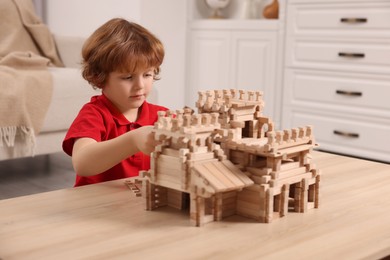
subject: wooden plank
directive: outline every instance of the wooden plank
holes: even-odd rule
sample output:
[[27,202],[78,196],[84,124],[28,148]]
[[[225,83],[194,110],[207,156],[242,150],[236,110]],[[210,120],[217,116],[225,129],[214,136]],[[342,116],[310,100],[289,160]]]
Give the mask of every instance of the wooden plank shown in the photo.
[[301,174],[306,173],[307,171],[306,167],[298,167],[300,168],[292,169],[284,171],[273,172],[271,173],[272,179],[277,179],[279,180],[292,177]]
[[157,165],[157,169],[162,169],[173,170],[181,170],[184,164],[176,162],[174,163],[170,163],[163,161],[159,161],[155,164],[155,168]]
[[211,173],[209,171],[203,164],[198,164],[193,167],[194,169],[200,176],[196,176],[192,175],[191,178],[202,178],[204,182],[205,179],[215,190],[220,191],[224,191],[226,188],[225,184],[222,182]]
[[213,152],[209,152],[205,153],[190,153],[188,157],[188,160],[194,161],[196,160],[200,160],[213,159],[215,156]]
[[172,169],[166,168],[159,166],[157,166],[157,172],[158,170],[157,179],[161,177],[159,176],[165,175],[174,176],[178,179],[181,179],[184,174],[185,176],[186,171],[179,169]]
[[246,170],[251,173],[255,175],[260,177],[264,175],[268,175],[271,174],[272,170],[271,168],[266,167],[262,168],[246,167]]
[[288,184],[290,185],[299,182],[303,179],[310,179],[312,175],[312,173],[310,172],[306,172],[308,173],[301,174],[288,178],[277,180],[277,182],[275,186],[276,187],[280,189],[280,187],[284,184]]
[[177,156],[172,156],[168,155],[160,154],[157,159],[159,163],[161,160],[162,162],[178,164],[178,163],[182,163],[183,159]]
[[[235,187],[236,186],[234,182],[232,182],[228,176],[230,172],[228,171],[221,171],[221,170],[217,165],[221,162],[217,162],[213,163],[207,163],[203,164],[203,166],[208,169],[210,175],[211,174],[216,178],[222,183],[224,184],[225,188],[226,189],[230,189]],[[241,186],[244,184],[240,183]]]
[[162,155],[172,156],[175,157],[179,157],[180,155],[180,154],[179,150],[168,148],[164,148],[162,152]]
[[235,173],[236,176],[247,186],[254,184],[254,182],[247,176],[242,172],[234,165],[229,161],[227,160],[222,161],[222,163],[230,170]]
[[166,180],[165,178],[163,179],[158,179],[155,184],[161,186],[168,188],[174,189],[180,191],[184,191],[186,190],[182,190],[181,183],[172,182],[171,180]]
[[241,179],[237,176],[235,172],[233,172],[228,168],[221,162],[220,162],[213,164],[222,172],[226,172],[226,177],[237,187],[243,187],[245,186],[245,182],[244,184]]
[[290,170],[291,169],[298,168],[300,166],[300,162],[282,162],[280,169],[282,171]]

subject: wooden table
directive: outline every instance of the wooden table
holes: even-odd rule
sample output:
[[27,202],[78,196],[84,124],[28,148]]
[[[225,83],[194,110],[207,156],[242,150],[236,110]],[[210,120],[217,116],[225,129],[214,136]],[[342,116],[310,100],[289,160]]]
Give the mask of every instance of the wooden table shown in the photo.
[[0,259],[77,259],[81,258],[96,259],[258,259],[262,257],[269,259],[308,259],[314,257],[318,259],[373,259],[385,256],[390,254],[390,165],[355,159],[314,151],[314,157],[322,171],[320,208],[311,210],[307,213],[290,213],[285,217],[268,224],[258,223],[252,220],[237,216],[230,217],[220,222],[209,223],[203,227],[194,227],[190,224],[188,213],[164,207],[154,211],[144,211],[144,198],[136,197],[124,184],[124,180],[120,180],[77,188],[67,189],[0,201]]

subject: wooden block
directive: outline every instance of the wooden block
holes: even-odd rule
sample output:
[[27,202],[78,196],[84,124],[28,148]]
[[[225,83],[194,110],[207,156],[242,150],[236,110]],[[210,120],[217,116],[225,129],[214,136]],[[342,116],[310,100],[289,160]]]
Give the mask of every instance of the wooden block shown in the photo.
[[156,185],[157,185],[168,188],[180,191],[183,191],[188,192],[187,190],[183,190],[182,187],[181,183],[174,182],[170,179],[166,178],[164,178],[156,181]]
[[300,212],[303,212],[301,213],[307,212],[308,193],[308,187],[306,179],[303,179],[302,182],[301,198],[300,203]]
[[272,179],[283,179],[293,177],[298,175],[303,174],[308,172],[306,168],[307,167],[299,167],[297,168],[283,171],[273,172],[271,173]]
[[249,177],[253,180],[253,182],[256,184],[260,184],[258,185],[263,184],[263,178],[262,180],[261,176],[252,175],[252,176]]
[[262,198],[261,197],[259,192],[252,191],[243,189],[241,192],[238,192],[237,197],[237,201],[244,201],[256,204],[260,203]]
[[237,191],[230,191],[228,192],[223,192],[222,194],[222,198],[223,200],[232,198],[236,199],[237,195]]
[[317,208],[319,207],[319,189],[320,175],[317,175],[316,177],[315,190],[315,194],[314,207]]
[[222,194],[220,193],[219,193],[215,195],[213,208],[214,207],[213,211],[214,221],[218,221],[222,220],[223,214],[222,206],[223,204]]
[[280,171],[284,171],[292,169],[297,168],[300,166],[300,163],[298,162],[291,161],[293,162],[282,162],[280,169]]
[[188,156],[188,160],[195,161],[195,160],[199,160],[214,159],[215,157],[214,158],[214,153],[212,152],[208,152],[204,153],[189,153]]
[[172,165],[173,163],[174,167],[177,167],[179,165],[181,165],[184,161],[183,162],[183,157],[172,156],[161,154],[157,159],[157,163],[160,164],[165,164]]
[[244,128],[245,126],[245,122],[243,121],[239,121],[231,120],[230,122],[230,126],[233,128]]
[[280,212],[280,216],[282,217],[286,215],[287,215],[288,211],[289,192],[289,185],[286,185],[286,184],[282,186],[281,195],[281,202],[282,208]]
[[273,193],[272,189],[268,189],[266,192],[265,203],[265,222],[267,223],[271,223],[273,218]]
[[237,215],[239,215],[250,218],[256,219],[260,219],[260,217],[263,217],[264,213],[263,211],[256,209],[247,208],[240,205],[237,205],[236,211],[237,213]]
[[243,189],[243,191],[245,190],[249,190],[262,193],[266,193],[265,192],[269,187],[269,185],[265,184],[260,185],[258,184],[255,184],[248,186]]
[[261,210],[261,203],[253,203],[248,201],[238,200],[237,201],[237,210],[241,210],[245,209],[256,212],[257,210],[257,212]]
[[260,177],[261,179],[261,184],[266,184],[270,182],[271,178],[271,176],[269,175],[264,175]]
[[162,154],[165,155],[175,157],[179,157],[180,155],[179,150],[177,150],[169,148],[165,148],[162,150]]
[[255,119],[254,114],[250,114],[246,115],[231,115],[230,119],[232,120],[239,121],[246,121]]
[[202,160],[195,160],[197,161],[191,160],[187,160],[186,165],[187,163],[187,168],[190,169],[196,165],[201,164],[208,162],[216,162],[219,160],[216,158],[212,158],[214,159]]

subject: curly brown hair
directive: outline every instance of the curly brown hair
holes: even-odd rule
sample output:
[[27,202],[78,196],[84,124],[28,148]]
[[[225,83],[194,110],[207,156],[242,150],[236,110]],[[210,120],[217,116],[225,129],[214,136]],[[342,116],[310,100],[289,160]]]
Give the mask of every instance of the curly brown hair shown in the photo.
[[127,73],[135,73],[138,69],[149,68],[154,68],[154,79],[159,80],[160,67],[164,58],[164,47],[160,40],[146,29],[138,24],[119,18],[115,18],[110,20],[97,29],[86,41],[82,49],[82,76],[95,88],[101,88],[103,87],[110,72],[117,71]]

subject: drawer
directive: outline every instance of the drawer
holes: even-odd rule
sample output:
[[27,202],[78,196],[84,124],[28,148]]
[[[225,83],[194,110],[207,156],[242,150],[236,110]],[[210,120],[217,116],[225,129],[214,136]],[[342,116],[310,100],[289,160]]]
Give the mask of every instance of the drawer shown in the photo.
[[341,40],[317,39],[313,40],[307,39],[297,39],[292,37],[288,37],[287,42],[286,58],[287,65],[290,66],[306,68],[313,68],[350,71],[390,73],[390,39],[385,41],[369,41]]
[[287,24],[287,30],[288,34],[303,34],[307,33],[314,34],[333,34],[362,35],[382,37],[388,37],[390,34],[390,2],[367,1],[358,3],[341,3],[319,4],[302,4],[290,5],[288,11],[287,20],[294,22]]
[[294,126],[308,125],[313,125],[314,133],[315,137],[321,148],[331,150],[338,152],[353,154],[357,156],[367,157],[378,160],[390,161],[390,123],[386,124],[378,124],[370,122],[367,120],[354,120],[341,116],[336,116],[316,115],[305,112],[293,111],[291,118],[291,124]]
[[285,75],[286,79],[285,84],[286,98],[285,102],[290,102],[294,104],[304,103],[308,102],[334,106],[332,105],[345,106],[348,110],[365,109],[370,109],[371,114],[377,116],[381,113],[390,119],[390,76],[369,75],[365,74],[339,73],[332,73],[313,71],[287,69]]

